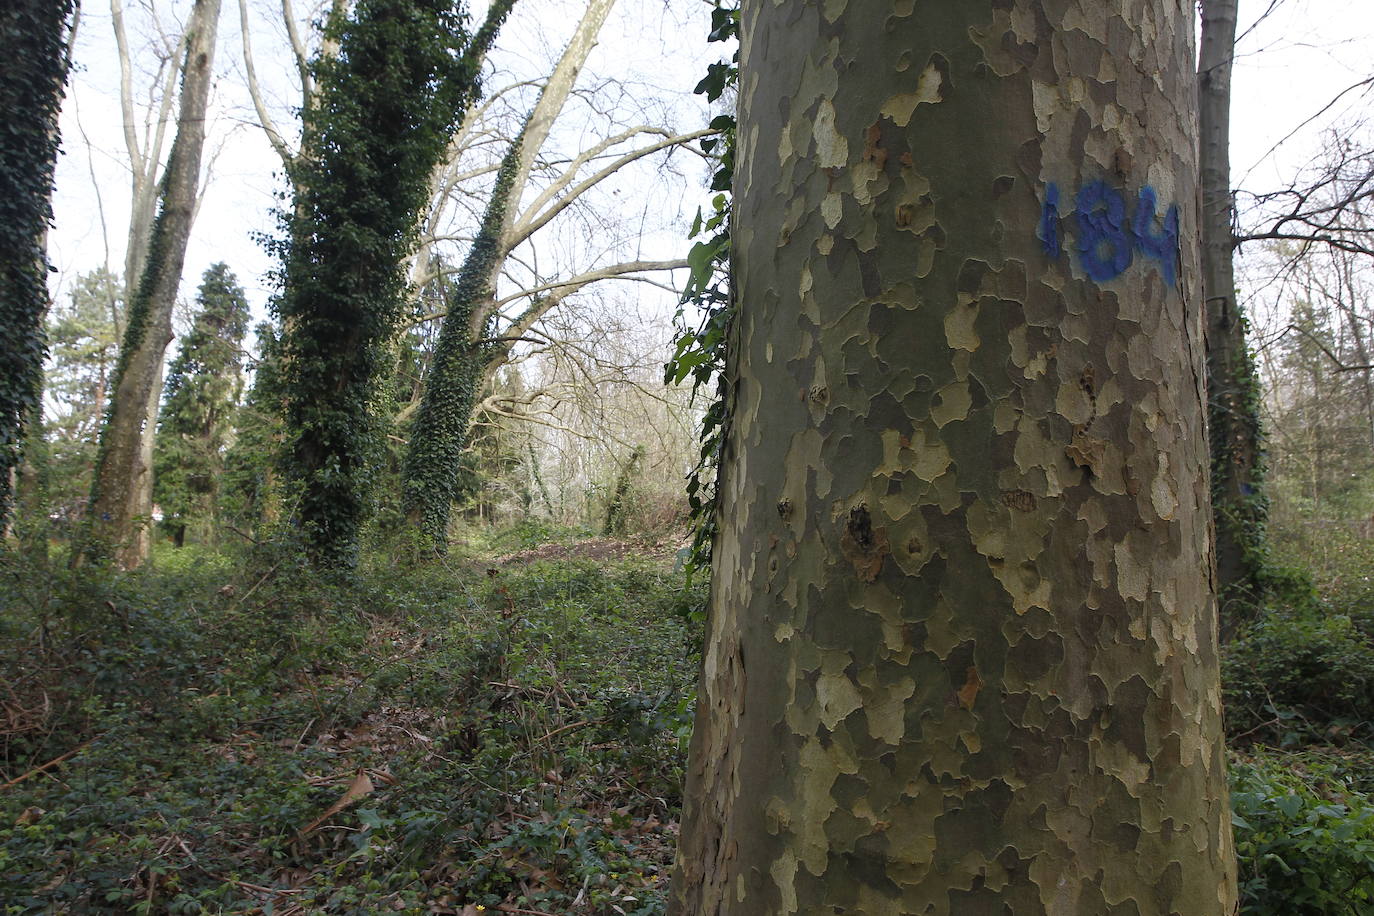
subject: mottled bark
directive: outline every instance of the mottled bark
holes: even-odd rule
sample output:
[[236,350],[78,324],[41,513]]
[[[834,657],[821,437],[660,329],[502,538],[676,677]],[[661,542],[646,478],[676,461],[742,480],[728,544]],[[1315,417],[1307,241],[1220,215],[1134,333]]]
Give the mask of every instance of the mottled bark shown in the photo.
[[1213,507],[1215,525],[1218,589],[1223,599],[1221,610],[1223,639],[1244,619],[1260,595],[1266,506],[1261,489],[1263,451],[1259,413],[1259,392],[1253,361],[1246,342],[1246,320],[1235,297],[1233,205],[1229,158],[1231,87],[1237,25],[1238,0],[1201,0],[1201,43],[1198,72],[1202,285],[1206,308],[1207,375]]
[[1234,912],[1236,889],[1221,733],[1203,399],[1203,326],[1198,273],[1192,4],[1175,0],[1064,4],[1037,0],[813,1],[744,0],[733,266],[739,308],[731,354],[732,422],[725,452],[711,607],[671,914],[796,914],[1105,914],[1213,916]]
[[188,27],[176,135],[162,182],[160,204],[141,276],[131,302],[110,409],[102,434],[91,509],[96,544],[123,568],[137,568],[149,557],[150,536],[140,529],[149,524],[152,467],[142,432],[158,396],[164,353],[173,336],[171,322],[196,204],[220,4],[220,0],[197,0]]

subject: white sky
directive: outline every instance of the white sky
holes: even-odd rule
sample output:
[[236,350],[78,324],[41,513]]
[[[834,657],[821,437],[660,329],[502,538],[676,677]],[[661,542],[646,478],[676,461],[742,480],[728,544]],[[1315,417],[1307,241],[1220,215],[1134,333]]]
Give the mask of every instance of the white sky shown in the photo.
[[[1372,93],[1355,93],[1270,153],[1271,148],[1345,87],[1374,73],[1374,0],[1278,0],[1277,9],[1245,38],[1236,63],[1233,120],[1233,181],[1248,191],[1284,186],[1311,156],[1326,128],[1353,124],[1369,114]],[[77,274],[107,263],[119,270],[130,197],[118,98],[118,71],[106,2],[86,0],[76,53],[77,71],[63,117],[64,155],[59,163],[51,257],[58,270],[56,295],[60,297]],[[211,141],[219,150],[188,255],[181,296],[191,298],[203,270],[215,260],[228,261],[247,290],[259,318],[264,314],[272,262],[252,235],[275,230],[271,214],[279,164],[256,125],[245,91],[236,0],[225,0],[217,60],[216,116]],[[718,58],[723,46],[704,43],[707,6],[698,0],[621,0],[581,83],[614,74],[673,96],[666,102],[680,131],[698,127],[708,116],[689,92],[709,62]],[[580,15],[578,0],[521,0],[498,45],[494,59],[505,72],[534,72],[560,48]],[[251,0],[253,35],[259,74],[279,103],[275,115],[284,129],[292,123],[291,71],[277,15],[279,0]],[[664,187],[629,180],[616,189],[615,205],[626,214],[677,213],[677,201],[663,201]],[[682,222],[654,233],[635,255],[647,258],[680,258],[686,251]],[[136,59],[147,50],[148,0],[125,0]],[[686,182],[678,182],[692,211],[699,195],[691,185],[705,176],[705,170],[680,158]],[[1242,31],[1272,1],[1242,0]],[[183,17],[190,0],[156,0],[157,9]]]

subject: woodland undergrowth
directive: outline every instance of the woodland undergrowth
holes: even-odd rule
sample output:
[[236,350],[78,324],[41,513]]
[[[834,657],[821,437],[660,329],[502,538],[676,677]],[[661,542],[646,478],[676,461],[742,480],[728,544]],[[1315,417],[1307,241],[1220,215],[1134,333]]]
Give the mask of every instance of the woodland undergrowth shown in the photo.
[[[247,551],[163,550],[153,569],[135,574],[68,573],[61,558],[0,560],[0,911],[7,913],[372,913],[661,914],[675,843],[698,657],[703,583],[685,590],[670,547],[524,526],[458,546],[445,562],[406,560],[423,553],[403,544],[374,544],[356,573],[323,579],[280,543]],[[1374,545],[1360,536],[1328,532],[1320,541],[1295,534],[1279,540],[1275,598],[1223,653],[1236,834],[1245,914],[1374,914]]]
[[266,549],[247,556],[216,555],[190,548],[161,555],[153,571],[128,576],[68,575],[57,560],[42,566],[9,557],[0,574],[0,716],[0,908],[2,912],[261,913],[660,913],[674,842],[699,638],[682,607],[702,601],[651,547],[608,541],[537,546],[514,532],[436,565],[393,565],[405,550],[376,550],[356,575],[330,582]]

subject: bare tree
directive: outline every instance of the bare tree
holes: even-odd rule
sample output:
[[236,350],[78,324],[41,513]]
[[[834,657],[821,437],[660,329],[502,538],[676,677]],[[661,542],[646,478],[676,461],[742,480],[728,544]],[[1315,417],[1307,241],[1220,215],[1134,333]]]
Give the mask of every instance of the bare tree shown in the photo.
[[[451,505],[457,494],[460,457],[467,443],[475,405],[499,369],[507,363],[518,344],[529,339],[539,321],[576,294],[600,281],[686,267],[685,260],[630,260],[577,272],[570,276],[545,276],[517,254],[523,245],[537,252],[534,237],[562,214],[582,204],[588,192],[636,162],[710,135],[710,130],[680,133],[648,123],[625,124],[560,162],[548,146],[555,123],[573,94],[579,75],[615,0],[591,0],[550,77],[543,83],[528,117],[502,156],[482,220],[444,307],[442,330],[410,440],[406,462],[405,501],[408,515],[440,549],[446,540]],[[431,229],[436,226],[463,174],[482,174],[459,154],[436,180],[436,200],[429,222]],[[503,296],[498,292],[503,276],[522,279],[520,291]],[[543,188],[532,183],[541,159],[551,160]],[[472,124],[457,138],[472,142],[477,130]]]

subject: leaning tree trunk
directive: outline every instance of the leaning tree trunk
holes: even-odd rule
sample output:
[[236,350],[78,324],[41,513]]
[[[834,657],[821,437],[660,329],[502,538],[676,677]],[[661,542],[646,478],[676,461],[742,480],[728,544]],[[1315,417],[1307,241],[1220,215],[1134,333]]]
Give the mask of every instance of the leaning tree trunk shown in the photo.
[[[404,472],[404,503],[408,520],[439,553],[445,551],[452,506],[458,493],[462,454],[467,447],[474,411],[483,388],[510,351],[487,342],[496,307],[496,290],[506,259],[516,245],[515,226],[521,197],[528,184],[535,161],[572,91],[616,0],[589,0],[578,26],[541,92],[521,131],[505,153],[479,230],[445,304],[445,314],[420,406],[409,439]],[[417,258],[416,270],[430,261],[427,248]]]
[[1251,613],[1261,594],[1267,504],[1262,489],[1264,467],[1258,378],[1246,340],[1247,321],[1235,297],[1233,209],[1229,150],[1231,87],[1237,25],[1238,0],[1201,0],[1202,28],[1198,75],[1200,145],[1202,285],[1207,317],[1207,372],[1213,513],[1215,522],[1218,589],[1221,599],[1221,633],[1224,640]]
[[45,350],[42,322],[48,306],[46,236],[51,213],[50,200],[59,141],[58,120],[68,69],[68,23],[73,7],[71,0],[13,0],[0,9],[0,35],[5,36],[5,50],[0,65],[0,111],[4,111],[5,129],[0,134],[0,532],[7,530],[26,422],[38,414],[42,367]]
[[490,313],[483,315],[483,309],[495,300],[495,283],[506,251],[502,245],[502,233],[514,204],[515,183],[522,159],[523,141],[518,137],[505,154],[482,222],[453,287],[445,293],[445,314],[427,377],[425,391],[410,434],[404,466],[403,502],[409,523],[417,527],[428,544],[440,552],[446,550],[451,507],[458,495],[461,460],[476,405],[487,377],[492,346],[487,340]]
[[176,134],[163,179],[160,208],[155,221],[143,271],[132,298],[114,384],[114,394],[102,434],[92,499],[93,545],[125,569],[137,568],[149,558],[151,539],[141,528],[150,524],[144,493],[151,492],[146,478],[153,473],[142,435],[161,376],[165,351],[172,338],[171,321],[195,210],[221,0],[197,0],[188,29]]
[[1231,914],[1237,900],[1221,730],[1204,429],[1202,320],[1199,297],[1191,5],[1173,0],[1130,0],[1111,7],[1023,0],[744,2],[734,239],[738,303],[730,369],[735,393],[723,472],[711,609],[670,914],[793,914]]

